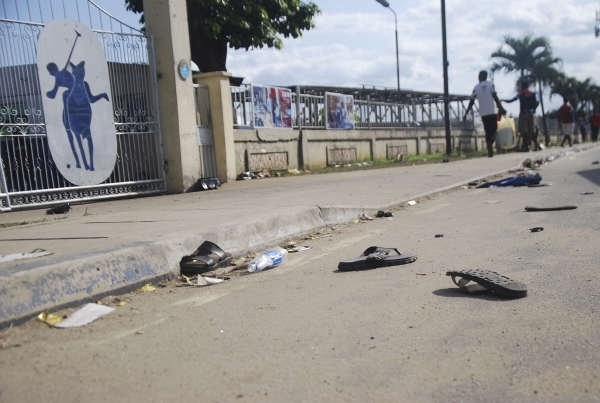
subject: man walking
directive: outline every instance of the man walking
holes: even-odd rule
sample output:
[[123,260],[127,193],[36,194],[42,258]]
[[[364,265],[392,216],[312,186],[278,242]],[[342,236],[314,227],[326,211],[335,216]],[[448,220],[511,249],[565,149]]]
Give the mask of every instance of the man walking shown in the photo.
[[561,147],[563,147],[566,140],[569,142],[569,147],[573,146],[572,145],[572,140],[571,135],[573,132],[573,124],[572,107],[568,103],[568,98],[563,98],[564,103],[559,109],[558,111],[561,117],[561,124],[563,136],[563,139],[561,143]]
[[[522,142],[520,151],[527,152],[529,151],[529,146],[534,135],[535,131],[535,110],[539,103],[536,98],[536,94],[529,89],[529,83],[525,81],[521,81],[521,90],[514,98],[507,100],[502,100],[505,102],[510,103],[519,99],[520,103],[520,110],[518,126],[519,133],[521,134]],[[536,139],[536,150],[538,149],[537,138]]]
[[[462,121],[466,121],[468,114],[473,106],[476,98],[478,100],[479,108],[479,112],[484,128],[486,139],[488,153],[488,157],[493,157],[493,144],[496,140],[497,123],[496,106],[498,107],[498,111],[502,115],[506,114],[497,96],[493,82],[487,81],[488,71],[481,70],[478,77],[479,83],[474,88],[470,101]],[[496,145],[499,153],[502,150],[498,142]]]

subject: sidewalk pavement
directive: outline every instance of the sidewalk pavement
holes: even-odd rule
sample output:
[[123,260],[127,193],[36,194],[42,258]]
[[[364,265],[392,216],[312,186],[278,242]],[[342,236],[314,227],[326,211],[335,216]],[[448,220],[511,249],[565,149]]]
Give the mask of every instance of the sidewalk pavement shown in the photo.
[[553,148],[533,153],[514,153],[447,163],[412,166],[399,166],[361,171],[250,180],[227,183],[217,190],[180,194],[95,202],[75,205],[67,215],[48,216],[43,209],[2,213],[0,219],[0,255],[30,252],[39,247],[53,253],[47,256],[0,263],[0,326],[32,317],[42,311],[57,309],[128,290],[169,274],[178,274],[181,256],[192,253],[204,240],[210,240],[235,257],[276,245],[293,237],[327,226],[356,220],[363,212],[372,216],[379,210],[388,210],[409,201],[462,186],[472,181],[502,174],[519,167],[525,158],[535,159],[557,154],[569,149]]

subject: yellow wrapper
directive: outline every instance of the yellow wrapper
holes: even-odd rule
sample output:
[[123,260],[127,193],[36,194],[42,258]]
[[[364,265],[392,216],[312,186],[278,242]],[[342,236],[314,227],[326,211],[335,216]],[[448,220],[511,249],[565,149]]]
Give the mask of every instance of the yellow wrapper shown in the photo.
[[44,322],[50,326],[54,326],[54,325],[62,320],[62,317],[56,316],[45,312],[41,312],[37,317],[38,321]]
[[141,288],[142,291],[152,291],[156,290],[156,288],[154,285],[153,287],[151,283],[149,283],[142,287]]

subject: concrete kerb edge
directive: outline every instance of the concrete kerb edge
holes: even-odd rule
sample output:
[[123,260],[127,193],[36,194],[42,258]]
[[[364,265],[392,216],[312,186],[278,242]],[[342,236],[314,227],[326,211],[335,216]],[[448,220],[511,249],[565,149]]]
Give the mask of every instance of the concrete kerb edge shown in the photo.
[[202,232],[194,233],[190,232],[175,234],[165,239],[122,248],[112,248],[92,254],[86,253],[65,261],[55,261],[44,266],[29,270],[20,271],[4,277],[0,287],[0,329],[12,323],[21,323],[44,311],[53,311],[100,299],[108,295],[119,295],[133,290],[146,283],[161,280],[166,277],[178,275],[180,258],[192,252],[205,240],[210,240],[235,257],[242,256],[249,252],[273,246],[298,236],[326,226],[317,207],[310,207],[299,210],[220,228],[210,228]]
[[[92,259],[88,256],[54,264],[10,276],[9,287],[5,281],[0,286],[0,328],[27,320],[44,310],[53,311],[104,297],[128,292],[143,284],[177,274],[180,257],[192,252],[204,240],[211,240],[236,257],[258,250],[267,248],[329,225],[342,224],[358,219],[363,214],[401,206],[412,200],[417,200],[464,186],[471,182],[504,174],[522,168],[522,163],[514,167],[487,174],[381,205],[369,206],[351,206],[335,205],[317,206],[222,228],[212,228],[200,233],[175,234],[166,240],[119,249],[119,254],[113,250],[100,252]],[[107,262],[103,266],[110,270],[98,270],[102,261]],[[583,151],[594,146],[587,146]]]

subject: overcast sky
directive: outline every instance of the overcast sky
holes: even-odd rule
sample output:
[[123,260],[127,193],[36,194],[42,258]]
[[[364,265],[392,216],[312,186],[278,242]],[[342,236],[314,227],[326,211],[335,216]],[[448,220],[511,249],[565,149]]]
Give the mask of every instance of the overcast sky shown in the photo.
[[[284,50],[262,49],[229,51],[227,69],[236,76],[246,77],[245,82],[278,85],[310,85],[359,86],[366,84],[396,88],[395,28],[393,14],[374,0],[313,0],[323,11],[315,20],[315,29],[305,32],[301,38],[284,40]],[[477,81],[478,70],[490,67],[490,55],[501,43],[504,35],[521,37],[528,32],[549,38],[556,56],[562,59],[564,72],[581,80],[590,77],[600,84],[598,71],[600,39],[594,37],[595,10],[600,6],[598,0],[494,0],[446,0],[446,16],[449,68],[449,87],[452,94],[470,94]],[[398,17],[401,88],[422,91],[443,92],[441,21],[440,0],[388,0]],[[500,98],[509,98],[515,95],[514,83],[517,76],[498,74],[493,78]],[[123,7],[123,0],[94,0],[108,11],[132,23],[137,21],[137,15],[127,15]],[[508,110],[518,114],[516,102]],[[561,104],[556,97],[551,106]]]

